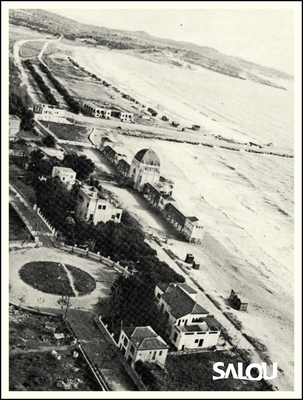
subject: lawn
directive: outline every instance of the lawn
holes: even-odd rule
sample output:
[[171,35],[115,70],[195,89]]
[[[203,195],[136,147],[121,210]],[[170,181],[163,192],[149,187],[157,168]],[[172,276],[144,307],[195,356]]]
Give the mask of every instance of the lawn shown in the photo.
[[66,140],[83,142],[87,142],[88,141],[87,136],[87,129],[85,126],[70,124],[59,123],[51,122],[41,121],[41,123],[54,133],[59,139]]
[[9,205],[9,239],[10,241],[21,240],[33,240],[33,239],[25,224],[11,205]]
[[36,289],[41,291],[45,293],[53,294],[61,296],[73,296],[74,298],[74,293],[71,287],[69,279],[66,272],[64,268],[61,264],[53,262],[31,262],[26,264],[20,269],[19,274],[22,280],[29,285]]
[[66,264],[65,263],[66,268],[71,272],[73,276],[75,289],[79,292],[79,296],[82,296],[92,292],[96,287],[96,282],[94,278],[90,276],[87,272],[84,271],[79,268]]
[[[67,385],[65,390],[80,391],[96,391],[100,389],[95,379],[81,354],[75,359],[72,355],[75,347],[72,343],[73,336],[71,335],[64,322],[61,318],[49,317],[16,310],[14,307],[10,307],[9,330],[9,344],[10,348],[9,367],[9,389],[12,391],[59,391],[63,390],[64,385]],[[63,333],[65,337],[58,346],[54,337],[53,330],[57,333]],[[54,348],[61,356],[61,360],[57,361],[50,353]],[[46,324],[53,329],[48,329]]]
[[[19,272],[21,279],[32,287],[45,293],[53,294],[61,296],[68,296],[75,297],[75,294],[71,286],[69,278],[65,269],[60,263],[45,261],[39,261],[37,262],[31,262],[24,265]],[[73,277],[75,289],[78,291],[80,296],[82,296],[92,292],[96,287],[95,279],[86,272],[76,267],[65,264],[66,268],[70,271]]]
[[22,45],[20,52],[21,57],[28,58],[30,58],[38,56],[45,42],[39,41],[32,41],[34,42],[29,42]]
[[237,372],[238,366],[238,362],[243,362],[244,366],[244,372],[247,365],[236,352],[230,351],[209,352],[175,356],[168,356],[166,362],[165,367],[168,373],[164,374],[162,370],[153,367],[153,375],[156,379],[156,386],[151,390],[172,391],[268,391],[269,389],[264,381],[255,381],[234,379],[231,374],[228,379],[213,380],[212,377],[217,374],[213,372],[213,365],[217,362],[223,362],[225,367],[220,369],[226,370],[228,364],[233,363]]

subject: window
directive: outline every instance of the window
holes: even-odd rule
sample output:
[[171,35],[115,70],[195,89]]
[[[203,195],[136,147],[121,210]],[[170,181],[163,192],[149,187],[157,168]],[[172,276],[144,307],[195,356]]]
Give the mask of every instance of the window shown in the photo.
[[159,356],[161,356],[163,352],[161,350],[159,353]]
[[133,345],[132,344],[130,347],[130,351],[133,355],[135,351],[135,349]]
[[194,335],[194,333],[185,333],[185,335]]
[[158,297],[160,300],[161,296],[159,292],[157,295],[157,299]]
[[88,202],[86,207],[89,207],[89,202]]
[[106,209],[106,205],[103,205],[102,208],[104,211]]
[[178,336],[178,334],[176,333],[174,333],[173,341],[176,341]]
[[98,209],[100,210],[102,206],[100,205],[98,205]]
[[128,340],[125,336],[123,340],[124,347],[125,346],[127,346],[128,342]]
[[199,341],[199,339],[197,339],[196,338],[195,343],[198,343]]
[[114,220],[115,219],[115,215],[112,215],[111,218],[112,219]]
[[121,218],[120,217],[120,213],[117,213],[116,216],[117,219]]
[[65,181],[65,177],[62,177],[62,181]]

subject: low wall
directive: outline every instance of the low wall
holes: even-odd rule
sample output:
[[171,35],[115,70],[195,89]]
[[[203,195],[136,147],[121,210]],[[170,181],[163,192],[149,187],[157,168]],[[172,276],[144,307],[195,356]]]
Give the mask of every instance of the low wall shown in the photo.
[[112,334],[108,331],[107,326],[103,324],[101,315],[98,319],[94,318],[94,320],[97,325],[101,331],[104,330],[106,334],[104,336],[106,340],[111,346],[113,350],[116,354],[119,359],[119,360],[124,367],[129,376],[135,384],[140,391],[147,391],[147,387],[144,385],[136,371],[130,366],[118,347],[116,342],[113,337],[113,334]]
[[[102,391],[108,391],[110,390],[106,382],[100,372],[94,367],[85,351],[82,347],[80,343],[78,347],[86,362],[93,374],[98,383],[99,384]],[[73,329],[70,323],[66,320],[65,321],[65,322],[69,330],[72,334],[78,341],[78,338]]]
[[39,216],[43,221],[49,229],[52,237],[56,236],[56,234],[57,234],[55,229],[42,213],[40,210],[40,208],[38,208],[36,204],[35,204],[33,208],[34,212],[35,210]]
[[87,257],[96,261],[100,261],[101,262],[105,265],[109,267],[113,267],[117,272],[125,274],[126,276],[130,276],[132,274],[128,270],[112,260],[103,256],[98,253],[95,253],[87,249],[83,249],[79,248],[75,245],[76,246],[70,246],[63,243],[60,246],[61,249],[66,250],[72,253],[79,254]]
[[14,241],[10,241],[9,244],[9,249],[17,247],[28,248],[33,248],[37,246],[37,243],[35,242],[27,242],[23,240],[18,240]]
[[[20,210],[19,209],[17,205],[15,204],[13,200],[12,201],[11,199],[10,204],[23,222],[26,226],[31,235],[32,235],[33,239],[35,242],[32,246],[36,245],[39,240],[39,236],[37,235],[36,235],[35,231],[31,225]],[[11,246],[12,248],[11,243],[19,244],[23,242],[24,242],[24,240],[22,241],[16,241],[10,242],[10,248]],[[30,246],[21,246],[24,247],[32,247]]]

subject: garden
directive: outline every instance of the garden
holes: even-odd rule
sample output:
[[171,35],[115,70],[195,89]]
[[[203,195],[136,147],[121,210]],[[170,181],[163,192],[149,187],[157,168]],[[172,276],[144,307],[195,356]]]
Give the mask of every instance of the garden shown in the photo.
[[[32,287],[45,293],[63,296],[75,297],[77,291],[79,296],[82,296],[91,293],[96,287],[95,279],[89,274],[79,268],[68,265],[63,266],[61,263],[46,261],[38,261],[36,262],[31,262],[26,264],[20,269],[19,274],[23,281]],[[72,284],[68,275],[67,271],[69,271],[73,280]],[[72,285],[73,285],[75,290],[74,292]]]

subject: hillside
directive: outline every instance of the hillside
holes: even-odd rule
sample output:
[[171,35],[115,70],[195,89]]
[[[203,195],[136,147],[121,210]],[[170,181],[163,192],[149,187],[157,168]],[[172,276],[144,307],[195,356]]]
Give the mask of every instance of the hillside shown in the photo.
[[48,11],[36,9],[29,10],[10,10],[9,21],[12,24],[25,26],[38,31],[51,34],[58,36],[64,35],[65,39],[75,41],[81,40],[82,45],[99,47],[99,46],[131,53],[133,55],[153,62],[173,65],[177,67],[192,69],[198,66],[226,75],[231,76],[235,78],[252,81],[281,89],[286,89],[275,80],[293,80],[291,76],[277,70],[265,67],[246,61],[243,59],[226,55],[212,48],[205,46],[199,46],[191,43],[174,41],[173,40],[157,38],[141,31],[128,31],[111,29],[79,23]]

